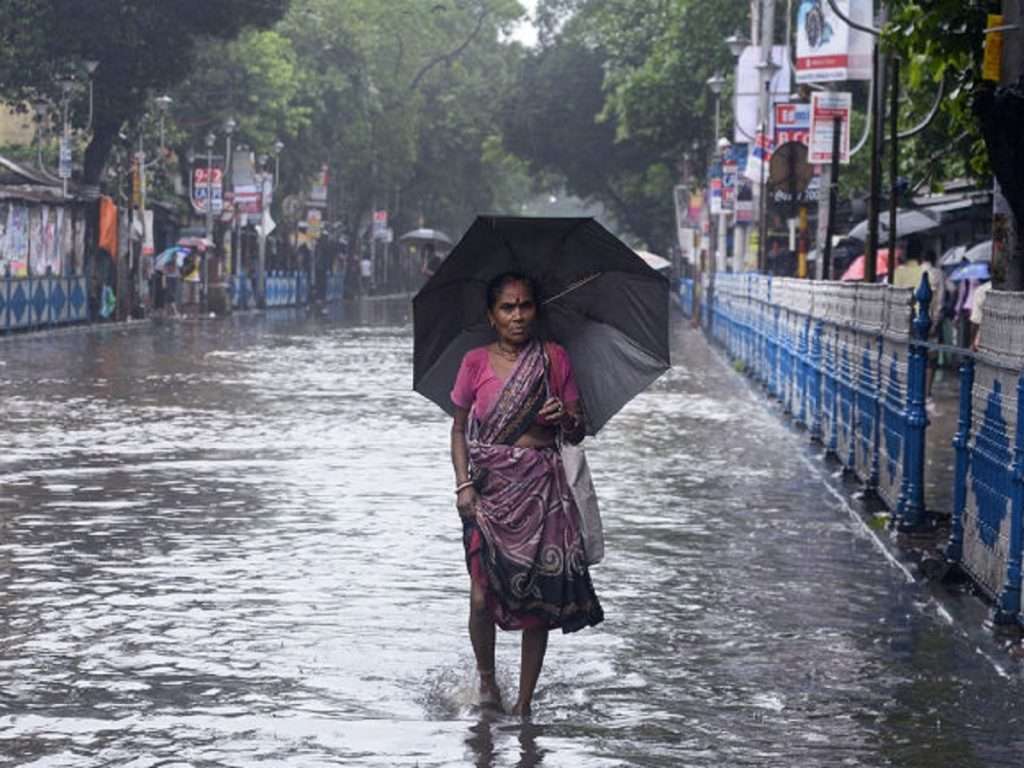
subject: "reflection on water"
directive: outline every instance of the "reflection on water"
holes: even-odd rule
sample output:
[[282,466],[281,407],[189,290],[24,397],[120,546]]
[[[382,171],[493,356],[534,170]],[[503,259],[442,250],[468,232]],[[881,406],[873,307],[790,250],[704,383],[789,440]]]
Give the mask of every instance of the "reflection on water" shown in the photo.
[[[467,587],[447,456],[447,423],[434,406],[412,393],[409,307],[372,301],[336,318],[283,313],[204,324],[178,323],[0,341],[0,765],[66,766],[275,765],[300,766],[932,766],[1018,766],[1024,745],[1020,679],[1002,680],[959,630],[940,620],[924,593],[887,567],[799,460],[803,447],[688,330],[677,329],[676,367],[627,409],[590,448],[605,513],[609,556],[593,573],[609,618],[599,629],[553,638],[532,724],[480,719],[474,708],[473,662],[465,631]],[[500,680],[508,696],[517,683],[517,637],[499,637]]]

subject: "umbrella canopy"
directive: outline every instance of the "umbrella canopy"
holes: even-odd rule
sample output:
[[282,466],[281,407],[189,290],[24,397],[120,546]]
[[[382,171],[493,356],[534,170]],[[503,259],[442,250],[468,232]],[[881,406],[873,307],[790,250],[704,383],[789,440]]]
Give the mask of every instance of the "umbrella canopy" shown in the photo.
[[[938,227],[938,222],[926,213],[916,210],[898,210],[897,215],[897,226],[896,233],[898,238],[903,238]],[[848,233],[848,237],[863,241],[867,240],[868,226],[868,220],[864,220],[858,224]],[[888,213],[879,214],[879,233],[881,238],[889,238],[889,217]]]
[[939,267],[953,267],[959,265],[966,255],[968,246],[960,245],[949,249],[943,254],[938,263]]
[[988,240],[972,247],[966,252],[966,258],[971,262],[992,262],[992,241]]
[[[865,255],[861,255],[854,260],[847,269],[840,279],[843,281],[856,281],[863,280],[865,275]],[[876,273],[878,277],[884,276],[888,274],[888,263],[889,259],[888,249],[879,249],[877,252],[876,269]]]
[[177,246],[173,246],[159,253],[154,260],[154,269],[161,270],[171,267],[176,267],[180,265],[179,258],[183,258],[187,252],[184,248]]
[[663,272],[671,269],[671,262],[663,257],[648,251],[638,250],[634,252],[649,266],[656,271]]
[[399,239],[402,243],[411,241],[427,243],[439,243],[450,246],[453,242],[448,235],[439,230],[424,228],[420,228],[403,234]]
[[582,396],[588,434],[595,434],[616,412],[669,368],[669,282],[592,218],[529,218],[484,216],[477,219],[438,270],[414,298],[414,388],[451,414],[450,392],[465,352],[496,339],[488,323],[486,289],[489,281],[506,272],[517,272],[535,279],[541,292],[540,336],[557,341],[567,349]]
[[969,263],[955,270],[950,276],[950,281],[959,282],[970,280],[977,280],[982,281],[990,279],[990,268],[988,262],[976,262]]
[[187,247],[196,248],[202,250],[208,249],[212,247],[212,242],[205,237],[191,236],[186,236],[179,239],[177,245]]

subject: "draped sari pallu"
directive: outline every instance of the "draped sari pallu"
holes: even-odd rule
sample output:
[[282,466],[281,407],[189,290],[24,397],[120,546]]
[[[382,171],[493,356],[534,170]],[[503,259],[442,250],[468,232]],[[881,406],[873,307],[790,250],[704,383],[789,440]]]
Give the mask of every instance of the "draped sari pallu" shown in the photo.
[[513,445],[535,422],[548,394],[548,359],[542,343],[534,341],[523,351],[491,411],[480,420],[470,420],[469,455],[481,500],[474,520],[465,521],[464,536],[468,569],[473,580],[485,587],[488,607],[498,626],[508,630],[542,627],[562,629],[566,634],[603,621],[603,612],[593,588],[585,558],[577,508],[557,448],[520,448]]

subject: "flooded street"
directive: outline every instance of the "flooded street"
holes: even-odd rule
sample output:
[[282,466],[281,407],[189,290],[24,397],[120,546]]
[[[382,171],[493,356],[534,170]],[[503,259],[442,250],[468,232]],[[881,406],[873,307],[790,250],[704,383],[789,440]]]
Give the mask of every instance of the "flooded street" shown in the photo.
[[[682,323],[674,330],[674,368],[588,444],[605,520],[608,558],[592,571],[607,617],[603,625],[571,636],[553,635],[531,722],[480,719],[474,709],[474,665],[466,630],[468,591],[448,450],[448,422],[435,406],[412,391],[412,336],[407,305],[380,302],[331,318],[282,313],[201,324],[173,323],[0,340],[0,766],[154,766],[712,766],[1019,767],[1024,759],[1024,677],[1012,661],[988,659],[941,605],[885,558],[825,483],[828,470],[722,360]],[[508,699],[517,685],[518,636],[498,638],[499,677]]]

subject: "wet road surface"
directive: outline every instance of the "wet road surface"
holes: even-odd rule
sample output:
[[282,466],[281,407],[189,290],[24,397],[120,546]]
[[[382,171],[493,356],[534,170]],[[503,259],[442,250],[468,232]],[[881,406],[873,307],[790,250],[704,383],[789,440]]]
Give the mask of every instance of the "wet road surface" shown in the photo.
[[[0,341],[0,766],[574,766],[1020,766],[1024,760],[1024,685],[1019,667],[988,659],[940,603],[886,559],[824,482],[828,471],[808,455],[804,436],[790,431],[690,329],[675,328],[675,367],[589,445],[605,518],[608,559],[592,572],[608,618],[602,626],[571,636],[553,635],[532,722],[481,719],[474,711],[473,661],[466,634],[467,588],[447,450],[448,424],[433,405],[411,392],[411,334],[406,306],[377,303],[329,319],[281,313],[198,325],[179,323]],[[515,692],[518,637],[499,635],[499,675],[507,696]]]

